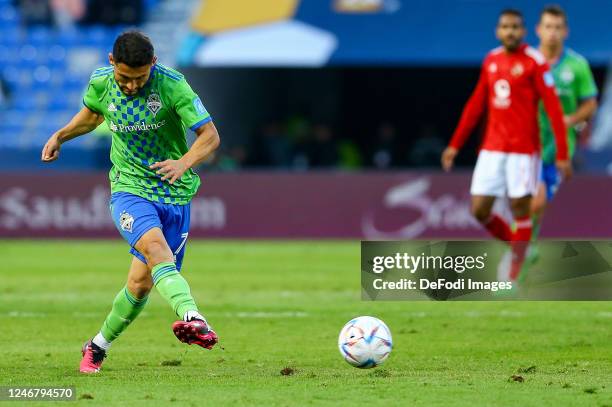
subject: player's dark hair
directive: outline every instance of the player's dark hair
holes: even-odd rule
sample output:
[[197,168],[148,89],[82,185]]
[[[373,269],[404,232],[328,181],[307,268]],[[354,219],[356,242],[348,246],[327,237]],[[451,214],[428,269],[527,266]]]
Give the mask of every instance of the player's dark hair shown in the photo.
[[567,16],[565,12],[561,6],[557,4],[550,4],[552,5],[548,5],[543,8],[540,14],[540,22],[545,14],[563,18],[565,24],[567,25]]
[[517,9],[509,8],[502,10],[499,14],[500,19],[503,16],[508,15],[517,17],[521,19],[521,25],[524,25],[524,17],[522,13]]
[[142,33],[137,31],[127,31],[118,36],[114,43],[113,50],[113,58],[115,63],[123,63],[130,67],[135,68],[150,64],[152,63],[154,56],[154,49],[150,39]]

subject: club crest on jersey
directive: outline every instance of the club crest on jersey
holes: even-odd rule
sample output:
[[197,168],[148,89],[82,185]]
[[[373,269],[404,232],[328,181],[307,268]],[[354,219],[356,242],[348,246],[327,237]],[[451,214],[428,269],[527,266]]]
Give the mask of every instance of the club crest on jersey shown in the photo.
[[554,82],[554,78],[551,72],[549,71],[548,71],[543,74],[543,78],[544,82],[547,87],[553,87],[555,83]]
[[120,214],[119,222],[121,229],[129,233],[132,233],[132,230],[134,221],[134,217],[128,213],[124,211]]
[[498,79],[494,84],[493,88],[495,95],[493,102],[494,106],[501,109],[505,109],[509,107],[511,103],[511,98],[510,100],[511,92],[511,88],[509,82],[505,79]]
[[511,69],[511,74],[515,77],[517,77],[523,74],[524,72],[524,68],[522,64],[520,63],[516,63]]
[[495,63],[491,63],[488,68],[488,71],[491,73],[496,73],[498,69],[497,64]]
[[107,110],[110,112],[116,112],[117,110],[116,106],[112,102],[108,104]]
[[561,76],[561,80],[565,83],[570,83],[573,81],[575,77],[573,72],[569,69],[564,69],[561,73],[560,78]]
[[161,110],[162,106],[162,104],[161,99],[159,95],[155,93],[151,93],[153,94],[150,94],[147,100],[147,108],[152,112],[154,116]]
[[202,115],[207,113],[207,112],[200,98],[199,97],[195,97],[193,101],[193,105],[198,115]]

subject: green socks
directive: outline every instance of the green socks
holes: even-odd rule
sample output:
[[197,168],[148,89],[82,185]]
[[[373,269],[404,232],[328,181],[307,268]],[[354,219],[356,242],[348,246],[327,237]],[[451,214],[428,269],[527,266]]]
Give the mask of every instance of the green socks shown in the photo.
[[[141,312],[147,302],[148,296],[138,299],[125,286],[115,297],[111,311],[106,318],[100,331],[93,341],[96,345],[106,350],[110,347],[111,342],[117,338]],[[190,288],[187,282],[179,273],[174,263],[167,262],[156,265],[152,270],[153,282],[160,294],[170,305],[179,318],[183,319],[186,312],[191,311],[197,313],[198,309],[190,292]]]
[[168,263],[161,263],[153,267],[152,271],[153,281],[155,286],[160,294],[170,305],[178,317],[182,319],[187,311],[198,311],[197,306],[191,294],[189,286],[187,282],[178,271],[174,263],[166,262]]
[[541,226],[540,219],[539,217],[533,216],[532,219],[532,232],[531,241],[534,242],[538,239]]
[[141,299],[138,299],[128,291],[127,287],[124,287],[115,297],[111,311],[104,322],[100,332],[106,341],[110,343],[120,335],[127,327],[139,314],[142,310],[147,302],[148,296]]

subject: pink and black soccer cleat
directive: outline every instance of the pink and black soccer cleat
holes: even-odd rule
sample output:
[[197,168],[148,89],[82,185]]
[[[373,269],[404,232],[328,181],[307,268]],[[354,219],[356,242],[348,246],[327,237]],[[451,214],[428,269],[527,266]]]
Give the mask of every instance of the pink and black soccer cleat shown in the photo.
[[180,341],[190,345],[195,344],[207,349],[212,349],[218,341],[217,334],[211,329],[209,327],[205,321],[195,319],[188,322],[182,321],[177,321],[173,323],[172,328],[175,335]]
[[80,364],[80,373],[95,373],[99,372],[103,361],[106,356],[106,352],[95,344],[90,340],[85,343],[82,349],[83,357]]

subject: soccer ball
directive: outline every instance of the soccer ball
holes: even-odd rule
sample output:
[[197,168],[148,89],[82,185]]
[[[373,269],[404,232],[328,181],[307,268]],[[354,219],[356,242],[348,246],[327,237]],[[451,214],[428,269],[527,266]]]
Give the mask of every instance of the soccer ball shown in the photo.
[[338,340],[338,346],[341,354],[346,361],[353,366],[360,368],[373,368],[383,363],[389,355],[392,349],[392,339],[390,331],[386,324],[382,321],[376,318],[369,316],[360,316],[349,321],[341,330]]

